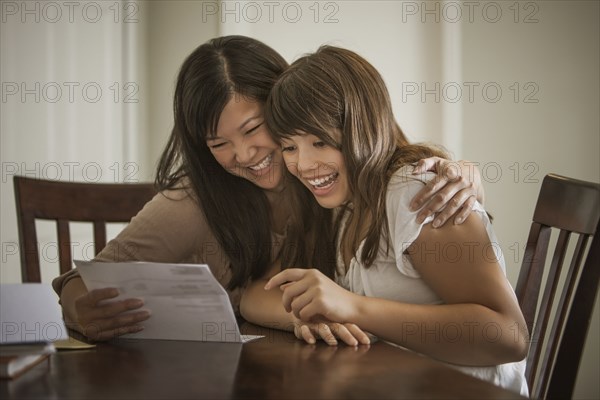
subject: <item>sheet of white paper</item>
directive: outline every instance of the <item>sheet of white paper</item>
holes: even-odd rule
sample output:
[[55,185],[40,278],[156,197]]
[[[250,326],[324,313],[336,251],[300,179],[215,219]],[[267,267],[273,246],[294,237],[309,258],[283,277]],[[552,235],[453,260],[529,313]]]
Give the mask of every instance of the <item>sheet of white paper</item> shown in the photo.
[[35,283],[25,284],[0,284],[0,323],[1,329],[0,344],[7,344],[41,342],[50,342],[68,338],[68,333],[63,321],[60,307],[58,303],[58,297],[49,284]]
[[207,265],[176,264],[140,262],[116,263],[103,263],[88,261],[74,261],[88,290],[110,287],[118,288],[120,295],[111,301],[129,298],[141,298],[144,302],[144,309],[149,310],[152,316],[142,323],[144,330],[123,337],[149,339],[188,340],[222,342],[245,342],[262,337],[254,335],[241,335],[227,293],[214,277]]

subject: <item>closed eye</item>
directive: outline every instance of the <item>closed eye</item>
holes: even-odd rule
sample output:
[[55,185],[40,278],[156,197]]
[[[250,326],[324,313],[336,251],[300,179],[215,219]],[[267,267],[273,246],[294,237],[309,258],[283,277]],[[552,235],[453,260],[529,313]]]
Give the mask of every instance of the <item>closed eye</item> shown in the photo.
[[313,143],[313,146],[317,148],[322,148],[327,146],[327,143],[326,143],[322,141],[317,141]]
[[225,145],[227,143],[225,142],[218,142],[220,143],[212,144],[208,144],[208,146],[212,149],[217,149]]
[[260,127],[264,124],[261,121],[261,123],[252,128],[246,132],[246,135],[252,134],[254,132]]

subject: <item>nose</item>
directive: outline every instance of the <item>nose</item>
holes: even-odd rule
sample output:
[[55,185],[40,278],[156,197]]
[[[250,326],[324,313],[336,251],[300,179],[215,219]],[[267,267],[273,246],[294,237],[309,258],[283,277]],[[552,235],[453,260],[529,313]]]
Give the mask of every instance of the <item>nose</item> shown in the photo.
[[258,151],[256,147],[250,141],[244,140],[235,145],[234,152],[235,150],[235,158],[237,163],[245,167],[258,160],[254,159]]
[[296,163],[298,171],[301,175],[306,175],[317,169],[319,164],[317,159],[315,156],[314,152],[309,149],[303,148],[299,148],[297,151],[297,156]]

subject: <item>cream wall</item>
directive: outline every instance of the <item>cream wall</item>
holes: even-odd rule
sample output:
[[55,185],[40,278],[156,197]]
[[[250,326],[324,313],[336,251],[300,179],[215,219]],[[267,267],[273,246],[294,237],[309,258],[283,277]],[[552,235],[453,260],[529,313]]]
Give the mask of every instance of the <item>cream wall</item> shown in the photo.
[[202,1],[159,1],[145,2],[148,11],[147,50],[147,65],[150,83],[149,104],[150,111],[148,136],[150,162],[153,171],[173,125],[173,96],[176,79],[179,68],[185,58],[198,46],[210,38],[218,35],[218,21],[213,17],[202,19],[202,10],[205,5]]
[[[600,34],[598,2],[578,1],[480,2],[428,1],[241,2],[153,1],[137,3],[136,24],[114,23],[92,24],[86,21],[73,24],[16,23],[12,16],[2,23],[2,82],[45,79],[95,81],[107,86],[113,81],[136,83],[140,90],[138,104],[66,104],[2,102],[2,166],[12,166],[16,162],[83,161],[100,160],[108,169],[113,161],[138,163],[140,180],[149,180],[172,125],[172,97],[175,78],[181,62],[197,45],[218,34],[246,34],[265,41],[290,61],[302,54],[314,50],[322,43],[336,44],[359,51],[379,69],[389,87],[398,121],[413,141],[428,140],[444,144],[455,156],[480,163],[486,191],[486,206],[495,218],[494,225],[506,254],[508,278],[515,285],[527,231],[542,177],[549,171],[600,182],[599,63]],[[2,181],[2,282],[19,281],[18,258],[7,244],[16,243],[12,182]],[[598,299],[576,390],[576,398],[599,398],[600,390],[596,374],[600,366]],[[502,89],[502,97],[494,98],[496,88]],[[125,11],[131,2],[121,1]],[[459,100],[456,89],[463,90]]]

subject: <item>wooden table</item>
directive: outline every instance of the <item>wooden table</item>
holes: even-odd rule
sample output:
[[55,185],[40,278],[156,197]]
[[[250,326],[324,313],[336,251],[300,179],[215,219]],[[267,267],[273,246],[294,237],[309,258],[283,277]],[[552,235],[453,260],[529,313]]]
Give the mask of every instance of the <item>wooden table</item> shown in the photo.
[[119,339],[88,350],[61,351],[51,356],[49,366],[40,365],[13,381],[0,381],[0,398],[5,399],[251,399],[322,399],[457,398],[519,398],[516,394],[463,374],[429,358],[380,342],[354,348],[343,345],[330,347],[321,342],[314,345],[305,344],[286,332],[261,328],[246,323],[242,330],[248,333],[261,333],[267,337],[245,344]]

